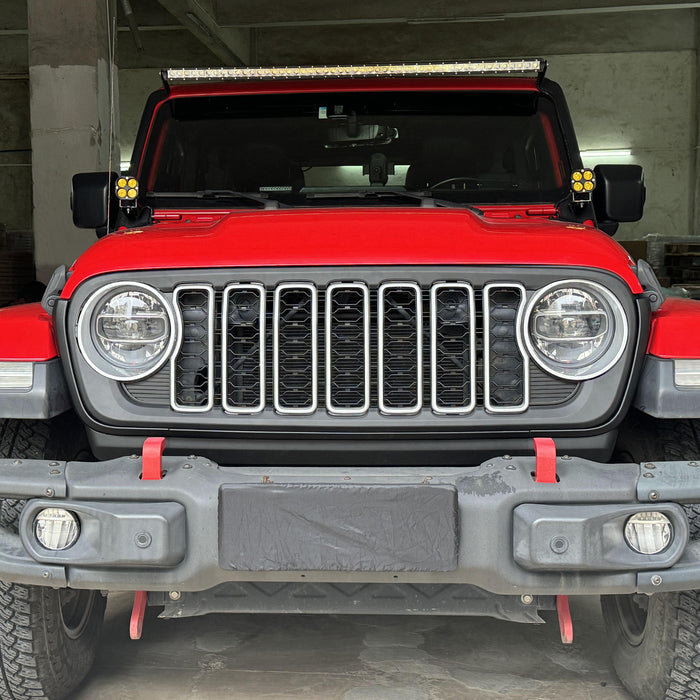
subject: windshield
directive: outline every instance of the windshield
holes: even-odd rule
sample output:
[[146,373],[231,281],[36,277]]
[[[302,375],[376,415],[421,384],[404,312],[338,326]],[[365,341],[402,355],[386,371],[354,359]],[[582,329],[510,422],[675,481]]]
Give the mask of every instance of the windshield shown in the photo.
[[[252,206],[249,198],[231,196],[236,193],[252,193],[295,205],[350,203],[378,193],[421,192],[455,203],[554,203],[566,195],[568,165],[553,105],[548,98],[535,92],[384,92],[180,97],[166,102],[160,107],[149,141],[141,174],[142,192],[160,206],[169,206],[168,193],[174,206],[183,206],[182,196],[200,194],[210,193],[218,206]],[[381,196],[374,199],[384,205],[392,198]],[[402,202],[415,205],[415,200],[401,196]]]

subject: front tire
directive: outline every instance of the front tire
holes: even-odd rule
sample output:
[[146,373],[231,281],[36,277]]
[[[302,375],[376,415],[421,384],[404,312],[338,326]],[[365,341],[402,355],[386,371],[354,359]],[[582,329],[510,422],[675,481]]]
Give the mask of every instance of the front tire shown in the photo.
[[[0,699],[5,700],[20,700],[31,699],[62,700],[80,684],[93,665],[105,610],[105,600],[99,592],[25,585],[0,581]],[[73,414],[65,414],[50,421],[0,420],[0,457],[26,459],[73,459],[87,456],[87,447],[82,426]],[[24,501],[12,499],[0,501],[0,527],[15,533]]]
[[[619,677],[629,691],[639,700],[698,700],[700,696],[700,591],[684,591],[671,593],[601,596],[601,604],[606,630],[612,649],[613,664]],[[620,461],[691,460],[700,458],[700,420],[656,420],[634,413],[623,428],[618,444],[618,457]],[[686,506],[691,539],[700,539],[700,505]]]

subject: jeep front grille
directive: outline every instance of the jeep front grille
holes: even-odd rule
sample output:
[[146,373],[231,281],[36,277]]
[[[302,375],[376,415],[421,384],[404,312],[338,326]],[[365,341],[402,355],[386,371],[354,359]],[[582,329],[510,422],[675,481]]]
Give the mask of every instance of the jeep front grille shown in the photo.
[[362,415],[373,409],[388,415],[414,414],[428,407],[437,415],[467,414],[481,402],[490,412],[521,412],[529,407],[529,364],[516,338],[517,321],[525,300],[525,288],[515,283],[490,283],[479,294],[467,282],[438,282],[424,290],[416,282],[385,282],[374,289],[362,282],[335,282],[322,289],[309,282],[282,282],[270,290],[258,283],[232,283],[218,294],[208,285],[182,285],[174,290],[174,299],[183,327],[183,343],[170,364],[170,406],[177,411],[207,411],[217,404],[230,414],[256,414],[271,405],[280,414],[313,414],[321,408],[334,415]]

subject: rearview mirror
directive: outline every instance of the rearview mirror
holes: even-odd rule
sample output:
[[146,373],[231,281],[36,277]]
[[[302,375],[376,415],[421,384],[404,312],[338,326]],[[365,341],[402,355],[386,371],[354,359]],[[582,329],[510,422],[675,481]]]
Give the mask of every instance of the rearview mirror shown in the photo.
[[325,148],[344,148],[362,146],[372,146],[389,144],[398,137],[398,129],[390,126],[377,124],[361,124],[354,113],[348,116],[342,115],[331,117],[328,132],[328,142],[324,144]]
[[119,205],[113,188],[117,178],[117,172],[93,172],[76,174],[72,177],[71,204],[74,225],[80,228],[97,229],[98,235],[106,233],[107,228],[113,228],[116,221]]
[[615,222],[634,222],[642,218],[646,194],[642,167],[638,165],[621,165],[599,165],[594,168],[596,180],[596,187],[593,193],[593,203],[598,223]]

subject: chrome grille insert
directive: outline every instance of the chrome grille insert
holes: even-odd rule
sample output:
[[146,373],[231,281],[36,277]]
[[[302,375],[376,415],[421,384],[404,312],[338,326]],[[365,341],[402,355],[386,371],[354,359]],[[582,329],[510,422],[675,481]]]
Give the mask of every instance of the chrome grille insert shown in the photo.
[[437,283],[432,286],[430,292],[431,356],[431,406],[433,411],[440,414],[462,414],[471,412],[476,407],[476,327],[474,290],[469,283]]
[[359,415],[366,412],[370,405],[370,296],[368,287],[361,283],[331,283],[326,290],[325,317],[325,351],[326,355],[325,372],[326,406],[329,413],[339,415]]
[[282,283],[276,287],[274,295],[273,316],[273,386],[274,406],[276,411],[283,414],[311,414],[318,408],[318,344],[317,331],[318,301],[316,287],[310,283]]
[[[438,415],[464,415],[481,406],[490,413],[518,413],[532,406],[554,405],[570,399],[579,385],[539,375],[529,361],[519,332],[528,294],[523,284],[512,282],[491,282],[478,291],[467,281],[439,282],[423,287],[415,282],[389,282],[372,289],[366,282],[331,282],[320,294],[312,282],[281,282],[273,291],[261,283],[230,283],[219,293],[206,283],[179,285],[172,291],[177,320],[182,326],[182,342],[170,362],[169,370],[125,388],[139,404],[169,405],[177,412],[207,412],[218,404],[229,414],[257,414],[271,404],[278,413],[308,415],[322,407],[331,415],[362,416],[373,408],[387,415],[416,414],[428,405]],[[429,371],[423,369],[422,360],[429,353]]]
[[188,284],[176,287],[173,292],[174,305],[182,326],[182,339],[180,347],[171,360],[170,385],[171,406],[174,410],[184,412],[205,412],[212,409],[214,401],[214,345],[215,295],[212,286]]
[[261,412],[265,406],[265,352],[266,296],[264,287],[260,284],[229,284],[224,290],[222,306],[222,405],[228,413],[247,414]]
[[378,290],[377,312],[378,374],[378,405],[381,412],[388,414],[410,414],[420,412],[422,405],[422,305],[421,290],[418,284],[411,282],[390,282],[381,285]]
[[522,284],[514,283],[493,283],[485,285],[483,294],[484,342],[484,405],[487,411],[495,413],[518,412],[526,410],[529,404],[529,363],[518,333],[526,299],[526,291]]

